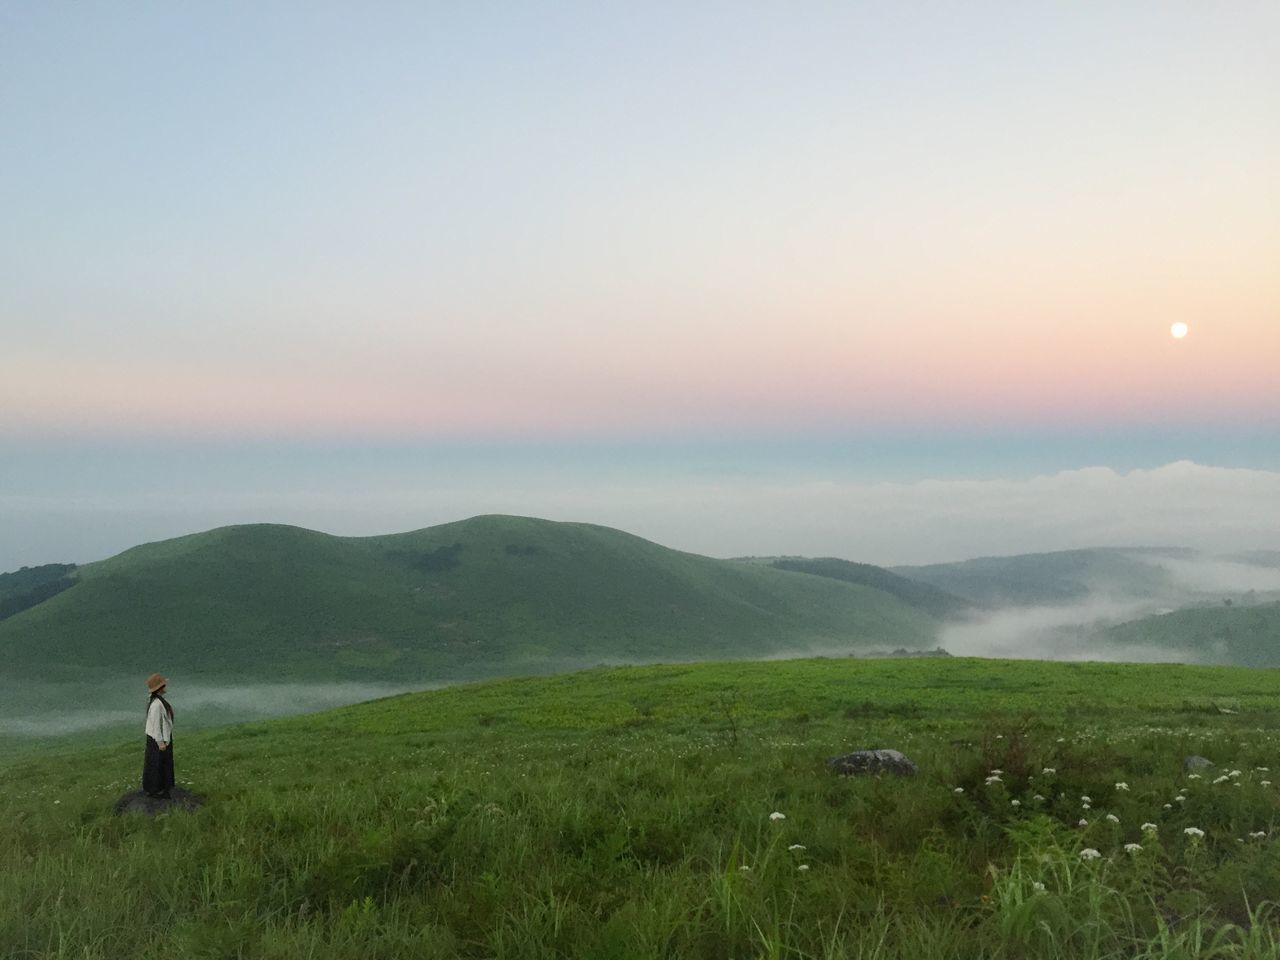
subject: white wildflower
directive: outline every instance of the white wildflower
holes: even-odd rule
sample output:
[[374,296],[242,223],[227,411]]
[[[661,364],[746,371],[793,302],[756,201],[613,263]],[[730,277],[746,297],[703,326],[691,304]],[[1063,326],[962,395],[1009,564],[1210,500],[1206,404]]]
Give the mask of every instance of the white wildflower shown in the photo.
[[1266,837],[1266,831],[1257,831],[1255,832],[1251,832],[1249,835],[1251,839],[1260,839]]
[[1115,789],[1122,791],[1129,791],[1129,785],[1125,782],[1117,782],[1115,785]]
[[1167,803],[1163,805],[1163,809],[1168,810],[1172,808],[1172,804],[1168,803]]
[[802,872],[809,871],[810,867],[808,864],[800,864],[797,869]]
[[1230,778],[1226,775],[1222,775],[1214,779],[1213,784],[1219,784],[1225,782]]
[[1205,835],[1204,831],[1196,827],[1186,827],[1183,832],[1187,835],[1195,839],[1203,838]]
[[958,787],[954,788],[953,793],[958,794],[962,794],[965,792],[963,787]]
[[1020,807],[1020,801],[1017,799],[1013,799],[1011,802],[1011,806],[1016,807]]
[[1185,795],[1179,795],[1174,798],[1175,802],[1185,802],[1186,798]]
[[750,871],[750,866],[746,865],[741,865],[738,869],[743,872]]
[[1091,804],[1087,803],[1082,803],[1081,805],[1083,810],[1090,810],[1091,808]]
[[1087,827],[1089,824],[1089,820],[1081,818],[1078,822],[1078,826],[1083,827]]
[[1142,846],[1134,842],[1124,844],[1124,850],[1129,853],[1136,853],[1142,851]]
[[996,775],[993,775],[986,778],[985,782],[988,786],[994,783],[1001,783],[1003,782],[1000,776]]
[[1236,778],[1242,775],[1242,770],[1234,769],[1229,772],[1228,776],[1232,778]]
[[1098,850],[1091,848],[1086,848],[1080,851],[1080,856],[1082,860],[1088,861],[1098,859],[1102,856]]
[[1056,774],[1056,769],[1051,767],[1046,767],[1042,769],[1042,774],[1047,775],[1051,775]]
[[786,818],[785,814],[775,811],[769,815],[769,819],[775,822],[787,819]]
[[1197,780],[1201,779],[1201,774],[1188,774],[1187,779],[1192,780]]
[[1140,829],[1145,833],[1155,833],[1159,830],[1157,824],[1150,822],[1144,822]]
[[1118,824],[1120,819],[1115,815],[1108,812],[1105,819],[1110,822]]
[[1043,882],[1035,881],[1032,885],[1034,892],[1041,893],[1045,892],[1045,885]]
[[1035,794],[1033,799],[1037,801],[1043,801],[1045,800],[1044,796],[1039,794]]
[[790,851],[795,851],[799,850],[802,851],[807,849],[805,845],[799,844],[797,843],[789,845],[787,849]]
[[1080,799],[1082,802],[1087,804],[1092,802],[1092,798],[1086,795],[1082,795]]
[[1267,787],[1271,785],[1271,781],[1269,780],[1261,780],[1260,782],[1262,786]]
[[990,772],[991,775],[998,776],[1004,772],[1000,769],[992,769]]

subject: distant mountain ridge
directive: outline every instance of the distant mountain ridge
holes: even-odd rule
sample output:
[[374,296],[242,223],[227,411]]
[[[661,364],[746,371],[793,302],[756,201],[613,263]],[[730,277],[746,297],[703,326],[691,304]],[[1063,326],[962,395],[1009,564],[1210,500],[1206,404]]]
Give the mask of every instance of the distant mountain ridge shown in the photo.
[[483,516],[404,534],[350,539],[279,525],[233,526],[137,547],[75,571],[75,585],[0,623],[0,653],[9,675],[177,672],[206,676],[307,679],[444,679],[553,670],[605,662],[744,658],[901,647],[927,649],[936,643],[937,620],[891,593],[857,583],[682,553],[608,527],[503,516]]
[[1115,644],[1163,648],[1184,655],[1179,658],[1204,663],[1270,668],[1280,667],[1280,602],[1269,602],[1251,606],[1221,605],[1185,609],[1146,617],[1117,625],[1099,633],[1099,639]]
[[[1218,557],[1180,548],[1098,548],[1006,557],[978,558],[955,563],[893,568],[895,573],[951,591],[993,617],[1016,617],[1019,607],[1029,613],[1024,641],[1029,649],[1044,649],[1046,634],[1056,631],[1055,648],[1062,657],[1087,651],[1113,658],[1166,659],[1170,661],[1280,668],[1280,551],[1257,551]],[[1036,608],[1057,608],[1057,625],[1052,618],[1038,625]],[[976,622],[990,630],[992,621],[978,615]],[[1104,622],[1118,613],[1125,622]],[[1076,610],[1078,623],[1065,621]]]
[[906,578],[933,586],[980,607],[1069,605],[1095,594],[1122,594],[1126,596],[1156,598],[1171,592],[1172,576],[1158,564],[1160,559],[1183,560],[1196,556],[1194,551],[1178,548],[1093,548],[1011,556],[977,558],[951,563],[891,567],[890,571]]
[[801,572],[871,587],[891,594],[912,606],[923,610],[938,618],[954,617],[972,608],[970,603],[927,582],[913,580],[877,566],[835,558],[780,557],[773,560],[771,564],[774,568]]
[[34,567],[24,567],[17,571],[0,574],[0,621],[24,610],[37,605],[75,584],[73,575],[76,568],[74,564],[48,564]]

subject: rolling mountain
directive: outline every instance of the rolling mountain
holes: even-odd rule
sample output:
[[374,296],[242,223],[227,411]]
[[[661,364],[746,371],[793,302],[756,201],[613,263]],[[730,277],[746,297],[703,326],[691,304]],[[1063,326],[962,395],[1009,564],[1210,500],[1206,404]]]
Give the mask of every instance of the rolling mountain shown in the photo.
[[796,571],[871,587],[893,595],[909,605],[925,611],[936,617],[943,618],[958,616],[971,609],[970,603],[929,583],[910,579],[877,566],[835,558],[782,557],[773,560],[771,565],[778,569]]
[[920,583],[929,584],[980,607],[1068,605],[1098,594],[1157,600],[1178,591],[1177,581],[1160,561],[1185,561],[1195,556],[1193,551],[1169,548],[1097,548],[1003,557],[987,557],[949,563],[891,568],[892,572]]
[[1211,664],[1227,664],[1251,667],[1280,667],[1280,601],[1252,606],[1226,605],[1186,609],[1146,617],[1117,625],[1099,633],[1098,639],[1119,645],[1140,645],[1170,650],[1181,660]]
[[937,632],[934,617],[895,596],[867,585],[677,552],[611,528],[506,516],[483,516],[405,534],[347,539],[284,525],[233,526],[134,548],[110,559],[74,569],[74,585],[0,622],[0,651],[7,676],[83,678],[97,673],[144,674],[156,669],[206,677],[270,679],[442,679],[539,672],[604,662],[746,658],[784,653],[933,646]]
[[74,584],[74,564],[48,564],[35,567],[24,567],[18,571],[0,574],[0,621],[40,603]]

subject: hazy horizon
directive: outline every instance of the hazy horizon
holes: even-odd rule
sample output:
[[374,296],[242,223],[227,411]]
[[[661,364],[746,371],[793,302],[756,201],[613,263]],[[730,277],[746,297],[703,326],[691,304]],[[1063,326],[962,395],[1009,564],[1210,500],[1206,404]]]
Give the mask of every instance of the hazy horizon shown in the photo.
[[980,557],[1099,547],[1171,547],[1222,555],[1280,547],[1280,471],[1211,468],[1184,461],[1123,474],[1107,468],[1067,471],[1020,480],[931,480],[896,482],[684,478],[654,486],[562,488],[554,471],[516,493],[508,486],[480,492],[464,483],[424,495],[406,487],[383,487],[343,495],[314,490],[306,494],[258,489],[246,496],[229,497],[210,490],[163,490],[153,482],[112,499],[87,493],[74,499],[0,497],[0,527],[10,530],[0,545],[0,572],[51,562],[90,563],[143,543],[239,523],[283,523],[343,536],[367,536],[405,532],[490,512],[609,525],[674,548],[720,557],[785,555],[831,556],[888,566],[948,562]]
[[1155,543],[1221,550],[1280,547],[1280,269],[1280,63],[1272,48],[1280,23],[1277,4],[1170,4],[779,7],[751,4],[626,8],[569,2],[531,8],[392,5],[378,9],[296,3],[130,8],[53,1],[0,13],[0,197],[7,215],[0,252],[0,567],[101,558],[135,544],[230,523],[276,521],[344,534],[392,533],[491,511],[597,522],[708,555],[808,553],[890,564],[1101,545]]

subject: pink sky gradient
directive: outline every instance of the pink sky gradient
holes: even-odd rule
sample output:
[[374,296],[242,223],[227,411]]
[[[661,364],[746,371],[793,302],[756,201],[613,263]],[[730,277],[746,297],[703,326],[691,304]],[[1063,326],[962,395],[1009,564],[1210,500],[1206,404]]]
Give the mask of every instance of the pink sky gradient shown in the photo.
[[[0,152],[0,437],[148,434],[437,437],[605,437],[896,428],[1037,429],[1280,423],[1280,5],[1118,4],[843,5],[819,13],[758,5],[635,8],[627,15],[573,2],[542,17],[494,18],[466,7],[440,19],[414,4],[370,16],[354,8],[225,6],[199,15],[177,7],[129,16],[55,3],[15,12],[0,38],[0,117],[17,150]],[[1167,331],[1180,320],[1192,331],[1179,343]],[[194,38],[246,39],[216,49]]]
[[721,341],[692,330],[672,348],[641,338],[621,350],[608,343],[574,343],[559,351],[530,353],[524,361],[495,349],[492,361],[460,356],[418,378],[406,364],[389,362],[375,370],[303,357],[291,371],[287,356],[240,364],[237,371],[193,358],[159,367],[144,361],[24,358],[0,385],[4,432],[134,433],[183,431],[253,435],[277,433],[452,436],[509,434],[621,436],[657,432],[835,427],[972,425],[993,428],[1256,422],[1280,419],[1280,324],[1191,318],[1188,338],[1174,341],[1164,319],[1107,325],[1057,316],[1047,323],[977,321],[940,324],[798,327],[777,344],[743,339]]

